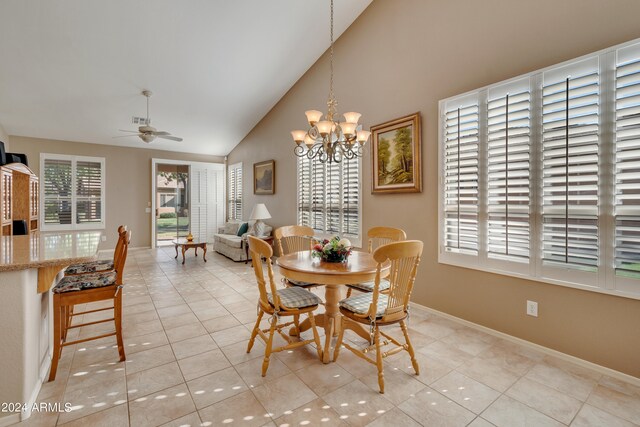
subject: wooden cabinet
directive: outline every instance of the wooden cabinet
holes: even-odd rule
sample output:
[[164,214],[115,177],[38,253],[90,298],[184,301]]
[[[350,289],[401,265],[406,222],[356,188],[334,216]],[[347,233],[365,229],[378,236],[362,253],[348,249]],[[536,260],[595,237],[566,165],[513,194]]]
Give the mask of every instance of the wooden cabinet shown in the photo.
[[0,206],[1,213],[1,225],[2,235],[10,235],[12,231],[13,203],[12,205],[13,189],[13,175],[12,171],[1,167],[1,208]]
[[20,163],[13,163],[0,167],[0,226],[0,235],[11,235],[13,232],[13,220],[25,220],[28,233],[38,229],[39,218],[39,184],[38,177],[26,166]]

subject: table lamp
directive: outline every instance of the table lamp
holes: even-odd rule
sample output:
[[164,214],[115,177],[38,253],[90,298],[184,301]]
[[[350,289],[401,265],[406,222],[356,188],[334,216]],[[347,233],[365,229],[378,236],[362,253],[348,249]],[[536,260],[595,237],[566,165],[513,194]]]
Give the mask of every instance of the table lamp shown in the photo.
[[264,219],[268,219],[272,217],[264,204],[260,203],[255,205],[250,215],[250,220],[255,220],[254,229],[257,236],[261,236],[265,228],[265,224],[261,221]]

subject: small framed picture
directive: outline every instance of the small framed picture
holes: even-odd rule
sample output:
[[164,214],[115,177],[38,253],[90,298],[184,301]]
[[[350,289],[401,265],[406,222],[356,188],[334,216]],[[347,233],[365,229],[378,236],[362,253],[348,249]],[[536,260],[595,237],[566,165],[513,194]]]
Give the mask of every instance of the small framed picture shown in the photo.
[[275,193],[275,160],[269,160],[257,163],[254,163],[253,167],[254,175],[254,194],[261,195],[271,195]]
[[388,193],[421,192],[421,143],[420,112],[403,117],[371,127],[372,137],[372,193]]

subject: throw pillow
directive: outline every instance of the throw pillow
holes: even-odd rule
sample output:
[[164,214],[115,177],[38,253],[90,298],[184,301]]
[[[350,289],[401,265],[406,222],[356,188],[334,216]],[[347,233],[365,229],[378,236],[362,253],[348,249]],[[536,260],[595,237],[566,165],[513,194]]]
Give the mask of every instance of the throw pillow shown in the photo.
[[237,235],[237,236],[241,236],[246,233],[247,233],[248,229],[249,228],[248,223],[243,223],[238,230]]
[[239,223],[229,222],[228,221],[225,225],[225,233],[223,234],[227,234],[236,235],[239,227],[240,225]]

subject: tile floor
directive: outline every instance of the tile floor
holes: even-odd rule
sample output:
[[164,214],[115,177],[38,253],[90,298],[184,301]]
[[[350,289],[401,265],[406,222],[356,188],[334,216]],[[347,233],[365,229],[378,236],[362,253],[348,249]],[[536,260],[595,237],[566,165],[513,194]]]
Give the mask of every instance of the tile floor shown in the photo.
[[[37,402],[70,402],[73,410],[67,413],[36,413],[23,425],[42,426],[245,426],[351,425],[390,426],[605,426],[610,427],[640,425],[640,388],[494,337],[437,316],[414,310],[410,320],[410,330],[422,373],[414,376],[407,353],[393,356],[385,361],[386,394],[378,394],[376,369],[343,349],[337,363],[322,365],[311,347],[273,355],[266,378],[259,376],[264,347],[258,341],[249,355],[245,348],[256,313],[257,290],[252,269],[243,263],[234,263],[210,250],[207,264],[191,255],[184,266],[175,260],[171,249],[131,251],[127,262],[124,307],[124,328],[127,362],[119,363],[114,337],[69,347],[64,350],[56,380],[43,386]],[[76,329],[72,333],[82,337],[110,328],[109,323]],[[85,315],[83,321],[97,320],[105,313]]]

